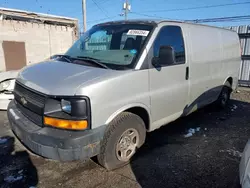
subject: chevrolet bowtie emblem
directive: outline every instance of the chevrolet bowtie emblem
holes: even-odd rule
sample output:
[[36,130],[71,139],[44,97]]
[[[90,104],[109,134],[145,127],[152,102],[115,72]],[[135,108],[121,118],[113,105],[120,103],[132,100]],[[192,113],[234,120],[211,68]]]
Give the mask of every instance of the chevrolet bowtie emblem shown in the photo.
[[25,106],[27,104],[27,100],[23,97],[21,97],[21,103]]

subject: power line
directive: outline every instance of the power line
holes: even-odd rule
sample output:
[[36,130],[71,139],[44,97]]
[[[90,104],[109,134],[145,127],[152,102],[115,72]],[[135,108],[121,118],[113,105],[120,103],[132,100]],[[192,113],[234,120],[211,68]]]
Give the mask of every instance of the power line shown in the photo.
[[[104,2],[106,6],[108,1],[109,4],[111,1],[112,0],[105,0],[101,1],[95,2],[99,4],[99,6],[104,4]],[[93,6],[91,6],[90,5],[89,10],[91,10],[95,7]],[[118,2],[117,0],[116,2]],[[120,2],[119,1],[119,3],[120,3]],[[96,8],[96,5],[95,6]]]
[[202,19],[186,20],[174,19],[163,17],[156,16],[144,14],[135,12],[131,12],[131,13],[144,16],[150,17],[163,19],[170,20],[174,20],[186,22],[202,23],[215,22],[228,22],[232,21],[233,22],[242,21],[246,21],[250,20],[250,15],[238,16],[227,17],[211,18]]
[[161,10],[157,10],[141,11],[144,12],[165,12],[180,11],[190,10],[199,9],[213,8],[218,7],[230,6],[239,5],[250,4],[249,0],[248,2],[234,3],[223,4],[211,5],[203,6],[191,7],[185,8],[169,9]]
[[112,0],[105,0],[97,2],[100,4],[109,2],[110,1]]
[[95,0],[92,0],[92,1],[98,8],[100,10],[104,13],[107,18],[110,18],[107,12],[96,3]]
[[190,22],[201,23],[216,22],[229,22],[233,21],[231,22],[236,21],[246,21],[250,20],[250,15],[246,15],[242,16],[238,16],[228,17],[212,18],[203,19],[189,20],[185,20],[185,22]]
[[[109,18],[105,18],[101,19],[93,20],[88,21],[87,23],[98,22],[110,19],[110,16]],[[113,17],[112,15],[112,19],[119,17],[121,16],[114,15]]]
[[137,12],[130,12],[130,13],[143,16],[154,18],[162,19],[175,20],[183,21],[184,20],[170,18],[163,17],[154,15],[150,15]]

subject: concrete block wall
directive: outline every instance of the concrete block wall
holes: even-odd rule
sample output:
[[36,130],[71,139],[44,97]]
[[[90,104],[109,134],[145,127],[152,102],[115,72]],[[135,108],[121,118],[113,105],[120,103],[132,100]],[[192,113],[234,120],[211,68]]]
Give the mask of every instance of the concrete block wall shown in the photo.
[[37,23],[24,22],[20,21],[8,20],[2,20],[0,23],[0,71],[5,71],[6,69],[3,49],[2,44],[3,41],[8,41],[25,42],[26,55],[27,65],[39,62],[55,54],[62,53],[66,52],[69,47],[73,44],[75,38],[74,29],[75,28],[69,27],[52,25]]

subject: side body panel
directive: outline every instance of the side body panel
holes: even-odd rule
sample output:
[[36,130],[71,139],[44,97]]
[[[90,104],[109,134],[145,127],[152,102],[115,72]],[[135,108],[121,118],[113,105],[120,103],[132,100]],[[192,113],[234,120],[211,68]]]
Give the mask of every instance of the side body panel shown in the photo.
[[238,79],[238,75],[240,63],[240,55],[239,42],[237,34],[231,31],[229,31],[212,27],[208,27],[199,25],[189,25],[189,36],[188,41],[191,45],[190,62],[190,86],[189,107],[185,113],[188,114],[207,104],[211,103],[217,99],[225,82],[229,77],[233,77],[233,89],[235,89]]
[[233,78],[232,89],[234,90],[237,88],[239,75],[240,69],[241,60],[241,56],[240,43],[238,35],[236,32],[229,32],[231,31],[223,33],[221,35],[223,47],[223,59],[222,63],[223,69],[221,70],[225,70],[227,75],[227,76],[231,76]]
[[[188,114],[207,104],[212,102],[214,99],[213,92],[216,81],[212,81],[213,77],[216,78],[220,75],[220,77],[224,77],[222,69],[221,58],[222,60],[221,46],[220,37],[220,33],[218,29],[210,27],[206,27],[198,25],[189,25],[189,36],[188,41],[191,46],[190,61],[191,61],[190,66],[190,86],[189,107],[185,113]],[[217,84],[222,86],[223,82],[219,83]]]

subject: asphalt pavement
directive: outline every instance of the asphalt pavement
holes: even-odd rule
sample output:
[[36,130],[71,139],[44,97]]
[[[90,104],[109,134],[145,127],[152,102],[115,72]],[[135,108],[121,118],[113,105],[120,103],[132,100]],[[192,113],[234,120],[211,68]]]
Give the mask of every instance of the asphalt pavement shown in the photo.
[[121,188],[148,187],[166,187],[170,188],[175,187],[192,187],[209,188],[221,187],[234,188],[239,187],[239,180],[238,173],[240,158],[245,145],[250,136],[250,91],[241,88],[239,93],[234,93],[232,99],[228,108],[224,110],[219,110],[211,106],[207,107],[196,112],[187,117],[182,118],[151,133],[148,133],[145,145],[137,153],[130,164],[120,169],[109,172],[97,164],[94,159],[63,163],[47,159],[34,155],[23,147],[10,130],[6,114],[4,111],[0,112],[0,188],[15,187],[37,187],[46,188],[61,187],[91,188],[98,187],[102,188],[117,187]]

